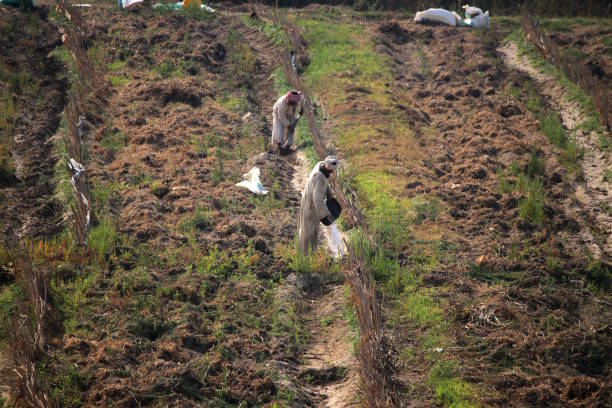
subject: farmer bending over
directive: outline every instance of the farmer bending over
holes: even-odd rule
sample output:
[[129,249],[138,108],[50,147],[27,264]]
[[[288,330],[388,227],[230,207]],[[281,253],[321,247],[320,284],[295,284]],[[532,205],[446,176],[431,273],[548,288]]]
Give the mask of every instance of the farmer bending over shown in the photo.
[[331,225],[335,220],[328,208],[326,204],[326,199],[332,197],[329,185],[329,175],[338,168],[338,161],[335,156],[328,156],[325,160],[317,163],[310,174],[308,179],[302,196],[298,224],[298,233],[299,249],[303,256],[316,249],[319,226],[319,222],[324,220],[326,225]]
[[294,136],[295,128],[298,118],[303,112],[303,97],[301,92],[297,91],[291,91],[280,97],[273,106],[273,120],[272,143],[278,146],[279,153],[284,154],[288,153],[294,142]]

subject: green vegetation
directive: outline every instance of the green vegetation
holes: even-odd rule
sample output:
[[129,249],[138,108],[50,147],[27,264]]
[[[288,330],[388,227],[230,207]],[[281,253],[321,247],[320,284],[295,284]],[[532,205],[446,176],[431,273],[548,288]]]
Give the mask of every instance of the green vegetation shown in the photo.
[[457,380],[458,372],[458,368],[455,362],[447,360],[440,360],[433,366],[428,378],[428,382],[435,391],[436,397],[440,403],[447,407],[460,408],[477,407],[475,399],[476,392],[473,386],[468,383]]
[[[112,124],[107,127],[103,133],[100,141],[100,145],[107,149],[110,153],[115,154],[125,147],[126,143],[126,136],[123,132],[118,129],[111,126]],[[118,84],[113,86],[119,86]]]
[[92,250],[94,254],[95,260],[99,265],[107,264],[110,257],[111,256],[118,241],[118,237],[116,229],[112,222],[109,220],[104,220],[90,230],[88,241],[88,245]]
[[251,111],[251,105],[247,99],[243,96],[236,96],[231,94],[229,95],[224,95],[220,102],[222,106],[226,109],[230,111],[241,113],[245,113]]
[[545,212],[546,199],[544,195],[541,177],[542,178],[544,171],[544,166],[534,149],[523,171],[517,162],[513,162],[511,166],[505,170],[498,168],[498,191],[503,194],[516,194],[520,197],[519,202],[519,215],[524,221],[534,225],[542,225],[547,219]]
[[605,27],[610,28],[612,25],[609,19],[594,17],[564,17],[562,18],[544,18],[540,20],[540,27],[547,31],[554,32],[570,32],[577,26],[596,26],[604,28]]
[[[567,99],[578,104],[586,115],[586,119],[575,128],[586,132],[596,132],[600,140],[600,148],[609,150],[610,144],[609,138],[605,137],[599,121],[599,117],[592,98],[578,85],[572,82],[558,69],[543,58],[526,38],[523,30],[517,30],[508,35],[505,40],[514,42],[519,50],[519,56],[526,56],[532,66],[557,79],[567,92]],[[540,121],[541,128],[553,145],[567,150],[565,159],[571,168],[576,168],[576,163],[571,160],[578,160],[582,154],[582,149],[575,140],[564,135],[563,128],[557,115],[540,107],[544,104],[540,102],[532,103],[527,105],[529,109],[536,113]]]
[[38,89],[38,83],[26,69],[15,71],[11,70],[3,61],[0,61],[0,181],[7,180],[12,178],[15,170],[13,161],[11,156],[12,140],[12,133],[15,122],[17,119],[23,98],[34,96]]
[[[15,312],[17,297],[20,296],[20,289],[17,285],[11,284],[13,285],[7,285],[0,288],[0,321],[5,322],[10,322]],[[7,340],[7,327],[5,323],[0,326],[0,348],[4,347]]]
[[155,66],[154,70],[164,79],[175,77],[182,77],[183,73],[179,66],[176,65],[173,61],[169,60],[165,60]]
[[[531,81],[527,81],[522,85],[522,91],[529,95],[526,104],[527,109],[533,113],[539,119],[539,128],[546,136],[550,143],[561,150],[561,160],[570,171],[576,171],[580,169],[580,162],[584,153],[584,149],[575,136],[570,136],[561,121],[560,115],[544,105],[544,100],[533,90]],[[577,130],[588,131],[598,129],[598,122],[591,123],[598,118],[590,118],[579,126]],[[514,88],[508,92],[518,99],[521,89]],[[603,133],[599,134],[603,137]]]
[[245,15],[240,18],[244,24],[250,27],[255,27],[261,30],[266,36],[272,40],[276,46],[282,49],[289,47],[289,40],[287,36],[282,27],[271,23],[268,23],[258,18],[253,18]]
[[[361,112],[345,108],[347,93],[334,91],[349,87],[360,90],[360,101],[375,111],[384,107],[387,112],[393,104],[386,84],[393,82],[388,60],[374,51],[374,44],[361,26],[347,22],[335,24],[333,32],[329,30],[329,21],[323,17],[297,20],[302,28],[312,56],[310,63],[305,69],[305,81],[319,99],[325,101],[326,110],[335,115],[336,131],[339,147],[348,155],[348,162],[360,164],[346,169],[342,176],[358,193],[371,232],[377,243],[377,250],[356,230],[349,231],[351,243],[365,259],[367,268],[372,274],[389,310],[387,318],[390,324],[415,327],[420,354],[426,354],[432,367],[432,387],[446,406],[459,406],[464,403],[478,400],[475,388],[460,378],[458,370],[441,379],[435,372],[440,355],[428,350],[453,344],[443,304],[437,295],[438,289],[430,288],[422,282],[422,277],[433,270],[444,258],[450,256],[451,247],[435,239],[420,240],[422,228],[435,231],[435,223],[444,209],[437,197],[403,197],[399,187],[404,184],[402,174],[395,168],[385,168],[385,161],[380,159],[378,150],[364,149],[365,142],[386,133],[394,135],[394,140],[401,140],[400,145],[393,147],[410,158],[419,156],[413,134],[400,112],[386,113],[385,123],[368,121]],[[409,260],[403,267],[398,260],[399,254],[408,254]]]
[[247,43],[243,41],[239,33],[231,29],[227,36],[227,44],[229,52],[229,56],[228,59],[232,67],[233,78],[240,84],[244,83],[251,84],[255,78],[256,66],[256,59],[255,55]]
[[199,206],[196,206],[192,214],[182,219],[181,220],[178,225],[178,231],[184,234],[188,234],[192,233],[197,230],[208,230],[212,228],[211,212]]

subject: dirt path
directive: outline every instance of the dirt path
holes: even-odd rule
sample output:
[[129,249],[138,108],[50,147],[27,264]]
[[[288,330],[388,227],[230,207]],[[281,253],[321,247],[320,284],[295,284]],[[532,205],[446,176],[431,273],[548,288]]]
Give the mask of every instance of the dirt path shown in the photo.
[[[306,379],[312,386],[312,390],[320,399],[317,406],[324,407],[346,407],[358,405],[356,399],[357,391],[358,375],[355,369],[357,362],[354,355],[351,340],[350,330],[343,316],[346,301],[343,283],[332,283],[327,285],[310,299],[310,308],[311,314],[308,322],[311,339],[310,344],[304,355],[303,363],[299,370],[299,376]],[[344,252],[343,239],[335,226],[323,227],[320,236],[326,244],[329,253],[334,257],[340,257]],[[293,185],[297,192],[303,191],[311,168],[303,152],[299,151],[295,155]]]
[[[53,143],[48,140],[56,131],[60,123],[60,117],[66,101],[66,81],[62,78],[63,66],[48,54],[61,43],[59,33],[54,25],[33,14],[28,16],[11,9],[2,9],[0,13],[0,20],[5,19],[10,22],[4,28],[11,31],[11,35],[4,36],[0,43],[0,58],[3,62],[2,67],[19,67],[10,69],[11,75],[23,78],[14,102],[17,109],[12,135],[11,154],[16,176],[10,180],[0,180],[0,234],[12,240],[14,234],[23,237],[47,237],[58,230],[60,208],[54,196],[54,168],[57,158],[53,151]],[[12,32],[11,24],[18,26],[34,27],[31,37],[23,38]],[[33,49],[32,43],[37,44]]]
[[575,184],[575,195],[565,202],[567,212],[583,220],[590,228],[581,230],[582,237],[588,245],[589,249],[595,258],[609,260],[612,256],[612,217],[604,208],[609,204],[612,193],[612,185],[604,180],[604,172],[612,166],[610,153],[599,148],[598,136],[596,132],[585,132],[579,129],[579,125],[587,120],[587,116],[578,103],[569,100],[567,90],[553,77],[534,68],[525,56],[519,56],[517,44],[511,42],[499,49],[507,65],[528,75],[539,85],[540,92],[548,98],[551,105],[560,113],[564,127],[574,134],[584,149],[582,168],[584,176],[584,182]]
[[[310,341],[301,365],[298,369],[298,377],[304,381],[303,385],[316,402],[316,406],[325,407],[344,407],[356,405],[358,375],[355,369],[357,362],[353,353],[349,329],[343,315],[345,305],[344,286],[339,282],[330,282],[304,294],[308,304],[307,324],[310,335]],[[300,198],[311,169],[303,152],[298,151],[285,159],[293,166],[292,186]],[[343,243],[343,237],[335,225],[328,227],[322,227],[320,234],[320,242],[325,242],[329,253],[335,258],[340,257],[346,250]],[[267,63],[272,63],[270,53],[266,51],[273,47],[269,40],[258,30],[243,28],[241,33],[258,55],[265,59]],[[258,89],[259,100],[270,100],[270,90]]]

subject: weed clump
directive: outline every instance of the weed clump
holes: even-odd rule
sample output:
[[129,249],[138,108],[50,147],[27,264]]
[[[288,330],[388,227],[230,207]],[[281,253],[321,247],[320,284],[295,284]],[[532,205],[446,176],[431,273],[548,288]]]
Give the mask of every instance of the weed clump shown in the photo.
[[[523,172],[517,162],[513,162],[509,169],[509,175],[500,167],[497,174],[498,178],[498,191],[503,194],[509,194],[516,193],[520,195],[518,214],[523,221],[533,225],[542,225],[546,218],[546,214],[545,210],[546,200],[542,183],[542,179],[544,172],[544,165],[534,149]],[[513,176],[515,181],[510,181],[507,176]]]
[[435,391],[435,395],[439,402],[445,406],[452,407],[477,407],[473,400],[476,394],[473,386],[458,377],[458,368],[455,362],[448,360],[439,360],[431,369],[428,376],[428,382]]

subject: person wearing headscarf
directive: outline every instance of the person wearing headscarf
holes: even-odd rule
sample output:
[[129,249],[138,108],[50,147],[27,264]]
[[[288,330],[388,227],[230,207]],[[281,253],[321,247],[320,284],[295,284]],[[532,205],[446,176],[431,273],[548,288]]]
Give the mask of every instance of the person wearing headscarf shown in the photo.
[[294,142],[294,134],[298,116],[303,113],[303,96],[301,92],[297,91],[291,91],[280,97],[273,106],[273,118],[272,145],[276,144],[280,153],[287,153]]
[[338,166],[338,161],[335,156],[328,156],[325,160],[317,163],[311,172],[308,179],[302,196],[298,221],[298,238],[299,250],[302,255],[306,255],[316,250],[319,227],[319,222],[327,217],[327,222],[330,226],[334,221],[333,217],[326,205],[326,199],[332,196],[329,186],[329,178],[332,172],[336,170]]

